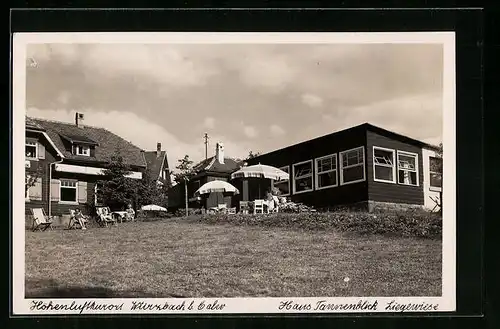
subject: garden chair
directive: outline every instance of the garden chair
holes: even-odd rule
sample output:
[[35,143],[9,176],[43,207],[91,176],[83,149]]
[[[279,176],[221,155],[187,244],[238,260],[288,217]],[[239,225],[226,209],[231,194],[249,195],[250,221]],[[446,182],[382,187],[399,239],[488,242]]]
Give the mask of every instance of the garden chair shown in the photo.
[[35,231],[37,230],[44,231],[49,228],[52,228],[52,217],[50,216],[46,216],[45,212],[43,208],[33,208],[31,209],[33,216],[33,226],[32,230]]
[[263,215],[264,211],[264,207],[265,201],[261,199],[259,199],[254,201],[254,205],[253,214],[262,213]]
[[226,204],[225,203],[223,204],[218,204],[218,205],[217,209],[219,213],[227,213],[228,209]]
[[[80,223],[76,218],[75,214],[75,210],[70,210],[70,220],[68,225],[68,229],[83,229],[83,228]],[[88,223],[88,218],[87,216],[83,216],[83,219],[84,223]]]
[[111,212],[109,208],[110,207],[97,207],[96,209],[96,213],[97,213],[100,225],[105,226],[107,227],[108,223],[116,224],[116,221]]
[[236,207],[231,207],[233,208],[228,208],[227,211],[228,214],[236,214]]
[[249,206],[249,202],[247,201],[240,201],[239,204],[239,212],[243,214],[248,214],[249,212],[250,207]]

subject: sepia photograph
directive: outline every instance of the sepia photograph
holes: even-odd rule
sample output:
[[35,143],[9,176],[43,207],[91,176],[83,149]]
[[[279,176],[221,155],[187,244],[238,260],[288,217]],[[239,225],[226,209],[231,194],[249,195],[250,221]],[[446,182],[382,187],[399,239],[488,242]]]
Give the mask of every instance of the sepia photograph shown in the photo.
[[[299,311],[404,311],[454,310],[454,242],[454,120],[454,102],[446,99],[455,92],[453,69],[453,33],[388,33],[248,34],[146,33],[56,34],[20,35],[15,60],[14,122],[16,126],[14,156],[21,165],[15,174],[14,250],[16,298],[29,303],[19,309],[32,310],[76,311],[78,300],[130,301],[129,311],[187,311],[196,303],[195,311],[245,312],[245,298],[253,300],[252,312]],[[101,307],[85,302],[90,311],[124,311],[122,302]],[[65,300],[69,305],[52,306],[57,299]],[[25,180],[23,200],[20,183],[21,175]]]

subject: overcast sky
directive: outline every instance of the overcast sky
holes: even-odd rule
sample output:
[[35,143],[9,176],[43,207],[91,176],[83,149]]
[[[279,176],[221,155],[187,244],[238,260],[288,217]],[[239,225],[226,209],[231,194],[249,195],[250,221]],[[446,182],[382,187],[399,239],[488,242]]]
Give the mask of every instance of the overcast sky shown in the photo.
[[106,128],[146,150],[156,150],[156,142],[161,142],[172,167],[186,153],[195,161],[204,158],[203,133],[210,135],[209,156],[213,154],[217,140],[224,143],[226,156],[243,158],[251,151],[266,152],[362,123],[367,122],[431,143],[438,143],[442,141],[443,50],[440,44],[382,44],[362,45],[322,44],[318,45],[276,44],[183,44],[118,45],[114,44],[45,44],[29,45],[26,76],[27,114],[34,117],[73,122],[76,111],[85,113],[85,123]]

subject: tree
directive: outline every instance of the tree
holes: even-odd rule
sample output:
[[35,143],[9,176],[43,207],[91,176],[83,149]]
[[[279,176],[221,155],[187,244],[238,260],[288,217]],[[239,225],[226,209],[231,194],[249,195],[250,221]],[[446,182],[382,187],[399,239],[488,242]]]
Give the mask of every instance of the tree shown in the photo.
[[194,171],[192,167],[193,161],[190,160],[188,155],[185,155],[184,158],[178,160],[179,164],[175,167],[180,171],[174,174],[174,180],[179,184],[183,183],[185,191],[185,204],[186,216],[190,215],[188,214],[188,192],[187,183],[194,174]]
[[168,190],[169,186],[165,182],[161,184],[156,180],[151,177],[150,173],[147,169],[143,174],[143,175],[138,187],[138,206],[150,204],[154,204],[166,207],[168,206]]
[[42,176],[42,172],[41,167],[38,167],[36,171],[30,172],[26,172],[25,175],[25,194],[27,194],[29,189],[35,185],[38,179],[40,179]]
[[131,171],[129,167],[124,162],[122,157],[118,151],[111,157],[111,160],[107,167],[103,172],[105,179],[99,181],[102,187],[100,192],[102,197],[103,202],[113,210],[116,209],[124,209],[129,204],[137,204],[137,193],[139,188],[138,183],[134,179],[126,177]]
[[259,152],[253,153],[253,151],[250,151],[246,159],[247,160],[254,158],[260,155],[261,153]]

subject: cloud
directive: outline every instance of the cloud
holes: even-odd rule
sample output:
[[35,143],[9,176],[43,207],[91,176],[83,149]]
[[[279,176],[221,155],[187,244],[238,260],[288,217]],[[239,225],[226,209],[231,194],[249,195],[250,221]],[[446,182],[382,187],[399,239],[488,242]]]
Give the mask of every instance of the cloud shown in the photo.
[[246,60],[240,68],[240,77],[242,81],[248,85],[253,86],[261,87],[261,88],[270,92],[281,92],[294,78],[294,74],[293,72],[286,62],[277,58],[267,57],[269,58],[250,58]]
[[274,124],[270,126],[270,131],[272,135],[276,136],[280,136],[285,134],[285,130],[281,127],[278,125]]
[[245,126],[243,131],[246,136],[250,138],[254,138],[256,137],[258,133],[256,128],[252,126]]
[[215,119],[211,117],[208,117],[204,119],[203,125],[205,128],[212,129],[215,127]]
[[190,86],[205,85],[208,79],[218,73],[213,66],[206,65],[202,62],[196,62],[182,54],[173,47],[165,47],[161,45],[149,44],[82,44],[78,45],[66,44],[47,44],[43,45],[30,45],[28,54],[39,62],[55,59],[61,60],[65,65],[78,63],[86,69],[88,76],[97,73],[111,78],[124,75],[134,79],[144,76],[154,79],[160,83],[177,86]]
[[357,107],[350,108],[346,108],[322,115],[322,121],[312,125],[301,131],[294,137],[300,140],[309,139],[341,130],[367,122],[377,126],[417,139],[425,141],[427,140],[438,141],[442,138],[443,111],[442,106],[442,94],[426,94],[414,95],[377,102]]
[[[154,150],[157,137],[151,131],[165,137],[164,146],[172,148],[174,155],[168,157],[174,163],[186,153],[201,160],[204,156],[203,132],[210,132],[211,144],[218,137],[226,144],[226,155],[247,154],[250,149],[265,152],[364,122],[371,122],[395,131],[421,139],[436,138],[442,133],[442,78],[443,51],[440,45],[420,44],[347,45],[339,44],[101,44],[40,44],[28,46],[28,56],[33,56],[38,65],[32,68],[27,62],[26,79],[26,106],[49,111],[48,118],[55,114],[53,109],[69,109],[86,112],[87,122],[97,116],[96,125],[113,127],[123,120],[136,120],[142,134],[133,135],[128,125],[114,128],[133,142]],[[280,128],[270,128],[274,123],[287,133],[287,139],[273,137],[281,135]],[[109,113],[113,113],[118,119],[109,118]],[[304,108],[316,109],[313,114]],[[67,118],[72,123],[73,117],[70,113]],[[209,152],[216,146],[210,144]]]
[[304,94],[301,97],[302,102],[308,106],[314,108],[321,107],[323,104],[323,99],[320,97],[316,95],[308,93]]

